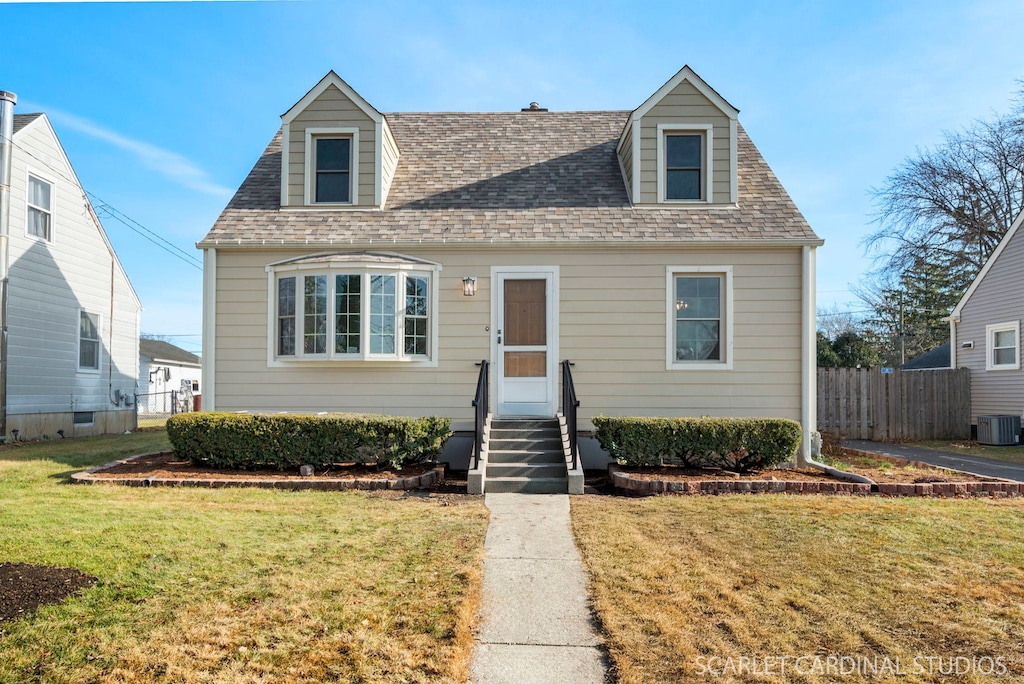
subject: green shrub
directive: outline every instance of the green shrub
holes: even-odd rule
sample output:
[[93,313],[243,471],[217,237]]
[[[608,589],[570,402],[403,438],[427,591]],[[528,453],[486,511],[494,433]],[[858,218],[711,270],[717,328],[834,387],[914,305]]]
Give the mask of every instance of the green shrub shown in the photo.
[[631,466],[659,466],[668,464],[694,468],[723,468],[743,472],[756,468],[770,468],[794,457],[801,440],[801,428],[798,422],[785,419],[757,418],[658,418],[597,416],[593,421],[600,444],[619,464]]
[[273,415],[197,412],[174,415],[167,422],[167,433],[175,453],[195,464],[209,467],[247,470],[266,469],[288,470],[307,464],[321,470],[337,463],[373,463],[399,469],[404,466],[435,460],[451,434],[450,419],[437,417],[410,418],[376,415],[337,414],[333,415]]

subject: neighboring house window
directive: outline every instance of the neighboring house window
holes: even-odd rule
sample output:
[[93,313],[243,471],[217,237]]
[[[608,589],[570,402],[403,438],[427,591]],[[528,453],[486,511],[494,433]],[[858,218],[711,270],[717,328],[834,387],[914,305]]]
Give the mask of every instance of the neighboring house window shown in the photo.
[[33,175],[28,175],[27,217],[27,230],[28,234],[48,241],[52,241],[52,207],[53,185]]
[[99,370],[100,362],[99,316],[81,310],[80,314],[79,337],[79,368],[85,370]]
[[986,326],[987,349],[986,370],[1016,370],[1020,368],[1020,321],[1003,323]]
[[[432,361],[435,343],[433,318],[436,299],[436,269],[428,264],[416,264],[417,270],[380,267],[356,263],[314,264],[298,267],[282,265],[267,267],[273,275],[272,291],[275,295],[274,359],[283,360],[358,361],[371,360]],[[296,297],[295,292],[301,290],[302,296]]]
[[315,203],[349,203],[351,195],[350,189],[351,179],[351,138],[315,138]]
[[711,198],[712,159],[711,152],[713,127],[709,126],[697,126],[680,129],[667,124],[659,124],[658,129],[658,188],[659,202],[709,202]]
[[358,203],[359,147],[359,129],[355,127],[305,128],[305,204],[310,205],[322,204],[331,205],[354,205]]
[[670,267],[668,275],[668,368],[731,368],[731,267]]

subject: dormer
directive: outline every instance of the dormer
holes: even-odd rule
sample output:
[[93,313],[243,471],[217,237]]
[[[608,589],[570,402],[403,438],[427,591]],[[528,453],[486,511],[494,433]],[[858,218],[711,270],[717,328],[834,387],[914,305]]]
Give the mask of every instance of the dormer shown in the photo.
[[282,151],[281,206],[290,209],[380,209],[385,203],[399,157],[399,150],[385,118],[332,70],[282,117]]
[[633,206],[662,207],[726,205],[737,202],[737,110],[709,86],[689,66],[685,66],[629,116],[620,138],[617,151],[626,186]]

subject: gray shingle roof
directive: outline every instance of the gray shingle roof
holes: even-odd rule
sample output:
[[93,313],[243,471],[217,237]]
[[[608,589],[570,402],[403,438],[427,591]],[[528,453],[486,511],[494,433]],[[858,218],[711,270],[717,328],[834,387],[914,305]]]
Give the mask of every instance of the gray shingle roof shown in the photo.
[[200,365],[200,357],[165,341],[145,338],[140,338],[139,343],[140,355],[145,356],[153,360],[168,361]]
[[385,115],[402,153],[384,210],[280,210],[281,138],[278,132],[201,245],[248,244],[368,245],[443,242],[451,243],[604,241],[671,242],[794,241],[800,243],[820,242],[741,127],[738,136],[738,203],[734,206],[685,207],[632,207],[629,202],[615,149],[629,112],[402,113]]
[[13,133],[17,133],[17,132],[42,115],[41,113],[32,113],[28,114],[15,114],[13,118]]

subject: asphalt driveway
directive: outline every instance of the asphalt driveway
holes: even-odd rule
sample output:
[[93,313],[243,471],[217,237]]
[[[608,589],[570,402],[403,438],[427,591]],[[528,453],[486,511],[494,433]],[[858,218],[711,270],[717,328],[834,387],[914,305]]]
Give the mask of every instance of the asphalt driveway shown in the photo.
[[864,440],[845,440],[843,446],[888,456],[923,462],[933,465],[969,472],[984,476],[995,477],[1024,482],[1024,464],[1003,461],[982,457],[896,444],[882,443]]

